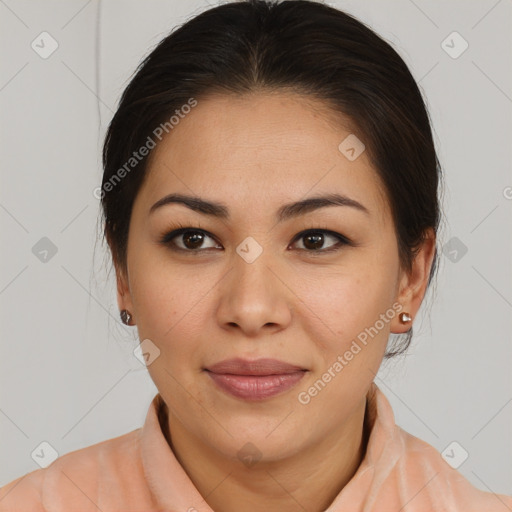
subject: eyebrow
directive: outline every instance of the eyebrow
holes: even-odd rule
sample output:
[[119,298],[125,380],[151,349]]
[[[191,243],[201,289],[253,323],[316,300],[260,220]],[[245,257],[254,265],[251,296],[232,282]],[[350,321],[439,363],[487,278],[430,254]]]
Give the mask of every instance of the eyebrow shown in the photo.
[[[280,222],[305,214],[318,209],[331,206],[342,206],[354,208],[370,216],[369,210],[363,205],[357,201],[341,194],[334,193],[325,195],[318,196],[283,205],[277,212],[277,219]],[[169,194],[157,201],[149,210],[149,214],[166,205],[177,203],[185,206],[192,210],[202,214],[228,220],[230,217],[228,207],[224,204],[205,200],[199,197],[180,194]]]

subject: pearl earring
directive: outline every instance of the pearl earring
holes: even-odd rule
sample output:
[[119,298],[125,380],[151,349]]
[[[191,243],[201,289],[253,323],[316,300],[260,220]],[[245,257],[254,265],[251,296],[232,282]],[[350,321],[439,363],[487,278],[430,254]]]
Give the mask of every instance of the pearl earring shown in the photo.
[[130,320],[131,322],[132,316],[128,310],[124,309],[120,312],[120,316],[122,321],[125,325],[131,325]]
[[412,320],[411,316],[407,313],[406,312],[402,312],[399,316],[400,321],[405,324],[411,322]]

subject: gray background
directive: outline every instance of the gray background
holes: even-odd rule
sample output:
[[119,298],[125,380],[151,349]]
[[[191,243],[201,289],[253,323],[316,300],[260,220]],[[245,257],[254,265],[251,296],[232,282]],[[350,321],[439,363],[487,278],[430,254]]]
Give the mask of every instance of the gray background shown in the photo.
[[[48,441],[60,455],[125,433],[142,426],[150,401],[157,390],[133,352],[137,344],[136,328],[126,327],[119,322],[113,271],[99,233],[99,202],[92,193],[101,183],[100,150],[103,136],[124,86],[143,56],[175,26],[208,7],[207,1],[39,1],[4,0],[0,2],[1,65],[0,92],[1,117],[1,167],[0,220],[2,243],[0,274],[1,331],[0,386],[0,485],[39,467],[30,455],[42,441]],[[512,495],[512,270],[511,79],[512,0],[452,1],[341,1],[329,3],[359,17],[394,45],[410,67],[427,98],[445,178],[444,206],[446,221],[439,236],[444,247],[436,294],[429,294],[414,324],[416,335],[407,356],[383,365],[376,381],[393,405],[398,425],[442,451],[455,440],[470,454],[458,470],[480,489]],[[45,60],[30,46],[43,30],[49,32],[60,46]],[[441,43],[456,30],[470,45],[457,59],[447,54]],[[46,236],[57,249],[42,261],[38,249],[49,244]],[[461,42],[452,38],[446,42],[458,52]]]

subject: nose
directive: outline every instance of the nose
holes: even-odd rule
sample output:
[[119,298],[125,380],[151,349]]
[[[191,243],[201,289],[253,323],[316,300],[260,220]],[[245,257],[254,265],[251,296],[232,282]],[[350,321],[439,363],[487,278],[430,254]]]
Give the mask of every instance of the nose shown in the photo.
[[226,277],[220,284],[220,301],[217,311],[219,325],[224,329],[233,330],[239,330],[247,337],[256,337],[280,331],[289,325],[292,317],[291,310],[291,303],[293,296],[283,279],[282,272],[278,271],[279,266],[269,251],[264,251],[251,262],[251,258],[245,259],[237,253],[233,255],[233,264],[231,270]]

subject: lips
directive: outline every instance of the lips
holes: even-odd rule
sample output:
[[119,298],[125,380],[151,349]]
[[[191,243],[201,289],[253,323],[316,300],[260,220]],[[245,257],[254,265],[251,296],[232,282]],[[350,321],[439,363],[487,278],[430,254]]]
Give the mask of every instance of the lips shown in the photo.
[[253,401],[266,399],[285,392],[295,386],[304,376],[307,370],[298,366],[274,359],[261,359],[253,361],[236,358],[217,363],[204,369],[220,390],[236,398]]
[[235,358],[222,361],[206,368],[207,371],[219,374],[250,375],[258,376],[267,375],[280,375],[294,373],[305,370],[304,368],[274,359],[260,359],[252,361],[239,358]]

